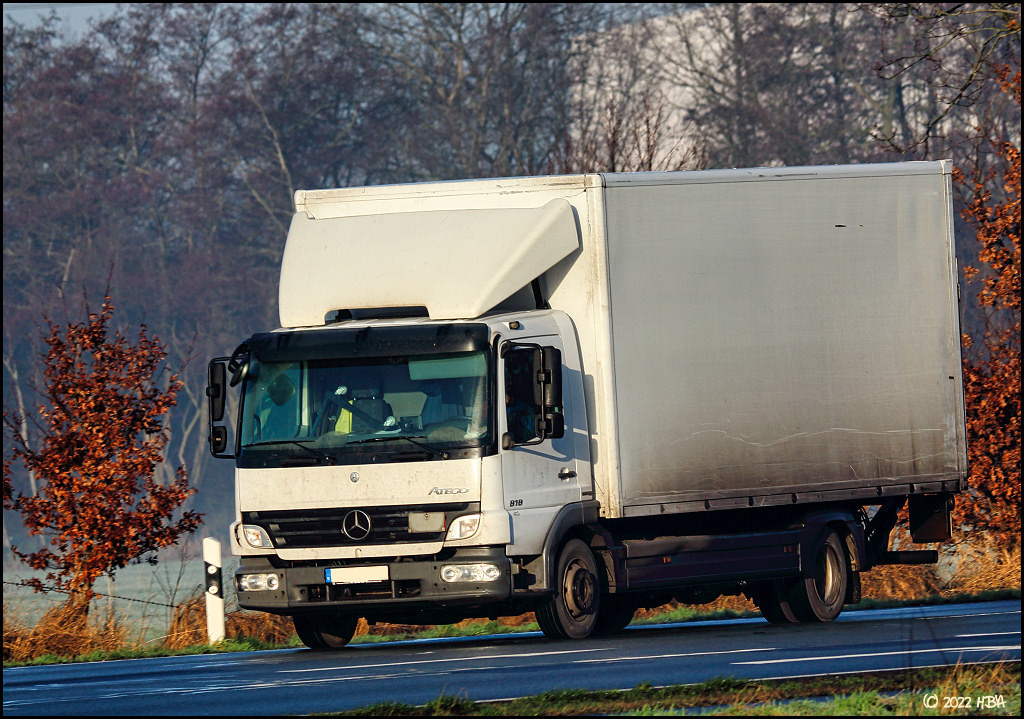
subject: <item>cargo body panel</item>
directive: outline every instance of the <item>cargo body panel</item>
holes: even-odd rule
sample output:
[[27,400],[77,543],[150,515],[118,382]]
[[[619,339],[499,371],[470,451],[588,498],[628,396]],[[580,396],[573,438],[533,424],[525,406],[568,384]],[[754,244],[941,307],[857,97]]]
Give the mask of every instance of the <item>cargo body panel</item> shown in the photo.
[[608,477],[607,500],[619,499],[622,515],[671,511],[797,501],[830,494],[835,498],[885,493],[887,488],[929,483],[957,492],[966,469],[955,262],[949,203],[949,170],[936,163],[918,174],[916,165],[888,165],[814,172],[767,171],[756,181],[723,173],[707,182],[655,185],[620,184],[606,188],[608,267],[619,477]]

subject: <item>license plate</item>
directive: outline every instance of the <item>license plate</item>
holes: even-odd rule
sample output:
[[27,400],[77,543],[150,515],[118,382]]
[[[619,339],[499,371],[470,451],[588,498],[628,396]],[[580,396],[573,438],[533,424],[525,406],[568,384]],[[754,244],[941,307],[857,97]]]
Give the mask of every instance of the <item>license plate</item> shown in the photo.
[[325,574],[326,584],[351,584],[389,581],[389,570],[387,566],[369,566],[366,567],[325,568]]

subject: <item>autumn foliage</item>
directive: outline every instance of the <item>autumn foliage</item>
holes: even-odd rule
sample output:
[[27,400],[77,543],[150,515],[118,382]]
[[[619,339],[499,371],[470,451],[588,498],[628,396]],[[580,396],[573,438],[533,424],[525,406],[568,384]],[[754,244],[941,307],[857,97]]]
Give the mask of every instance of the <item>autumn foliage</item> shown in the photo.
[[[62,326],[46,320],[44,371],[45,383],[36,415],[27,418],[16,412],[4,411],[4,426],[13,448],[3,463],[4,509],[20,512],[30,535],[42,536],[46,546],[33,552],[11,547],[14,554],[35,570],[44,570],[51,587],[66,590],[87,606],[95,580],[142,558],[155,563],[155,552],[198,528],[202,515],[185,511],[176,521],[172,517],[192,492],[184,467],[177,468],[174,479],[165,486],[154,477],[170,434],[164,422],[182,386],[177,372],[164,377],[163,363],[167,355],[161,343],[142,325],[135,345],[110,328],[114,308],[108,295],[98,313],[87,311],[87,321]],[[21,493],[14,488],[15,463],[20,463],[34,478],[38,489],[31,493]],[[41,590],[44,582],[35,579],[32,585]]]
[[[978,267],[965,267],[965,277],[980,287],[976,297],[984,317],[982,338],[964,335],[964,386],[967,411],[967,433],[970,468],[969,495],[958,499],[956,524],[974,531],[987,532],[1001,547],[1020,543],[1021,471],[1020,333],[1021,305],[1021,170],[1019,146],[996,136],[991,139],[1002,168],[986,173],[958,174],[957,179],[969,187],[972,199],[962,214],[976,234],[979,245]],[[1007,67],[999,74],[1005,92],[1015,97],[1018,107],[1021,100],[1020,70],[1014,76]],[[1003,194],[993,197],[991,179]]]

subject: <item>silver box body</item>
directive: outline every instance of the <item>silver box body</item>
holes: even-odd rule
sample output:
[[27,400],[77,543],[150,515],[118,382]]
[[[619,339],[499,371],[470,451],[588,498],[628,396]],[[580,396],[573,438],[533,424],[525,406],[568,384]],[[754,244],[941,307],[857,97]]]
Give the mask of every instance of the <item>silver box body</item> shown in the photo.
[[608,281],[618,471],[609,473],[602,496],[614,516],[694,509],[773,504],[961,488],[966,472],[960,341],[948,163],[908,163],[840,168],[692,173],[678,182],[643,184],[610,181],[605,191]]

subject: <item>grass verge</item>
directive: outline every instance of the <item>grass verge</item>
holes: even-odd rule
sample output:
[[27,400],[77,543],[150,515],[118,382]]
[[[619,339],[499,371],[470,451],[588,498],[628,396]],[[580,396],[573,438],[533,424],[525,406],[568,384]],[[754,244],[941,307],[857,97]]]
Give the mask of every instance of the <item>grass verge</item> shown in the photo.
[[1020,662],[1003,664],[961,666],[787,680],[741,680],[721,678],[697,684],[662,687],[643,685],[624,691],[560,691],[500,702],[475,702],[445,695],[420,707],[398,703],[382,703],[329,715],[390,717],[413,716],[558,716],[613,715],[650,716],[692,714],[719,716],[929,716],[950,714],[1020,716]]

